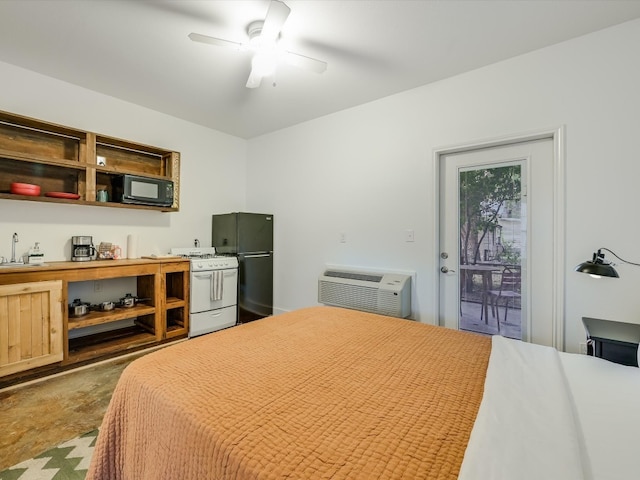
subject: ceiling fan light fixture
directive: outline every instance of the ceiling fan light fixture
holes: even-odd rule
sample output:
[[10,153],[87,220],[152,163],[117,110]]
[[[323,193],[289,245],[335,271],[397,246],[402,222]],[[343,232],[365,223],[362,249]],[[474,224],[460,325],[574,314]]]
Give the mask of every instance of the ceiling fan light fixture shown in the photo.
[[246,45],[249,49],[260,52],[260,51],[275,50],[283,50],[279,45],[279,37],[272,39],[265,38],[262,34],[263,21],[254,21],[247,26],[247,34],[249,38],[249,41]]
[[278,64],[285,61],[291,65],[320,74],[328,68],[326,62],[292,52],[286,50],[286,45],[280,42],[282,28],[290,13],[290,8],[280,0],[271,0],[265,19],[251,22],[246,28],[246,32],[249,38],[249,42],[237,42],[193,32],[187,36],[195,42],[230,48],[243,52],[254,52],[251,61],[252,68],[246,84],[247,88],[258,88],[263,77],[274,75]]
[[252,71],[257,75],[262,77],[269,76],[274,74],[278,63],[278,56],[275,50],[267,50],[259,49],[254,55],[252,59]]
[[248,45],[255,50],[260,49],[263,43],[263,39],[261,35],[264,21],[259,20],[253,22],[248,25],[246,30],[248,35],[249,39]]

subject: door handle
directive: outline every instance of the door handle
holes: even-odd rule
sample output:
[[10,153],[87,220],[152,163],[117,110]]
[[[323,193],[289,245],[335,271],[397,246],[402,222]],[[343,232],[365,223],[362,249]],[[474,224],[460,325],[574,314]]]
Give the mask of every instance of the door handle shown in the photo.
[[271,256],[271,254],[267,254],[269,253],[265,254],[260,254],[244,255],[244,258],[256,258],[267,257]]
[[455,273],[455,270],[449,268],[445,266],[442,266],[440,270],[441,272],[446,274],[449,273]]

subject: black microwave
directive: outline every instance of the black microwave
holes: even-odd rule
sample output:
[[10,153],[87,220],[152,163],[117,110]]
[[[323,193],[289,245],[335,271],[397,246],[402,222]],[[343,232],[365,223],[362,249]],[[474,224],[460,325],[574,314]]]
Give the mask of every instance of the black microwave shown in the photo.
[[112,182],[113,201],[124,203],[157,206],[172,206],[174,199],[174,183],[169,180],[126,174],[113,177]]

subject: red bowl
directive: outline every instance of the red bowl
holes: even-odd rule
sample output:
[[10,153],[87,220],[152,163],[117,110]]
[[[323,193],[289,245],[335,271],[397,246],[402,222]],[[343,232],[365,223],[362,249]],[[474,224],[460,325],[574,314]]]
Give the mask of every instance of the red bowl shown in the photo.
[[26,195],[33,196],[40,196],[41,187],[38,185],[13,182],[15,183],[11,183],[10,190],[12,194]]

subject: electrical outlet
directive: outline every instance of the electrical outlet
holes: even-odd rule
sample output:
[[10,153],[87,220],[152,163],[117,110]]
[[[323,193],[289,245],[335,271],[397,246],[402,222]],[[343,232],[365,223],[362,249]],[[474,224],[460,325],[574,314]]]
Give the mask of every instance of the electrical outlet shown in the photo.
[[414,242],[415,238],[414,231],[410,229],[405,231],[405,241],[408,242]]
[[586,355],[588,353],[587,344],[585,343],[580,343],[579,346],[580,354]]
[[340,243],[346,243],[346,233],[342,232],[342,234],[341,232],[339,238]]
[[94,281],[94,290],[95,292],[99,292],[102,291],[102,282],[98,280],[96,281]]

